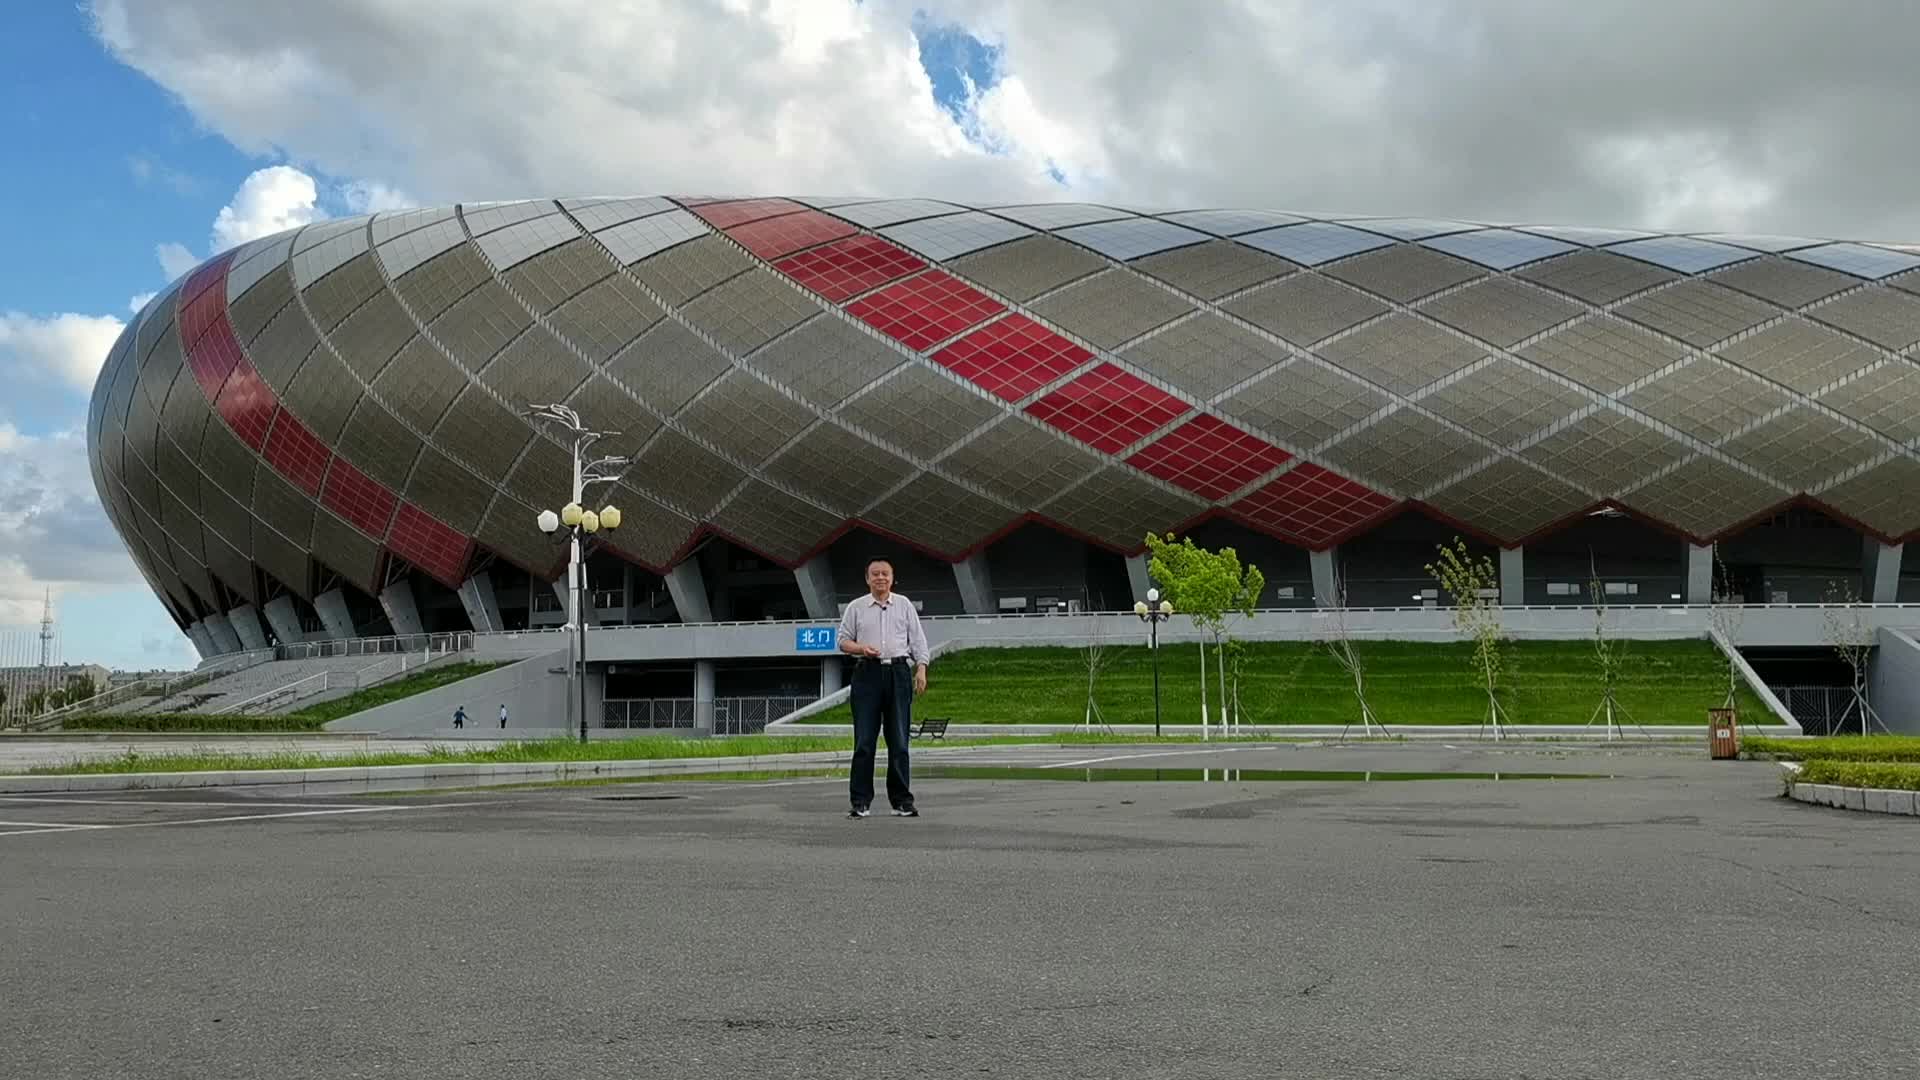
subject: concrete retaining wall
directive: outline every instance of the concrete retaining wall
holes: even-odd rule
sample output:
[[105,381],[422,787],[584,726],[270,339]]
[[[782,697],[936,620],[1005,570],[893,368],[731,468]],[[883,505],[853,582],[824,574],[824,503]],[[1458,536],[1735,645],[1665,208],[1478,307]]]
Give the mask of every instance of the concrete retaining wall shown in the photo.
[[1869,672],[1868,694],[1874,710],[1891,732],[1898,734],[1920,734],[1920,643],[1908,631],[1883,626],[1876,634],[1877,647]]
[[[503,702],[509,709],[510,734],[558,734],[565,728],[568,654],[564,651],[537,656],[331,722],[326,727],[327,732],[369,732],[394,735],[425,735],[450,730],[454,709],[465,706],[469,726],[497,732],[497,711]],[[597,697],[590,695],[589,708],[597,707]]]

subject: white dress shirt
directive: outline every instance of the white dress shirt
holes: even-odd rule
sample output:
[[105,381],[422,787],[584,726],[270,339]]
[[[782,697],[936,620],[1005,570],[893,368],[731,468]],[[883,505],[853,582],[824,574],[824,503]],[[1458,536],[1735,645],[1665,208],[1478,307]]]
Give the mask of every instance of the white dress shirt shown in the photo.
[[879,646],[881,660],[909,657],[916,666],[930,663],[930,652],[917,610],[908,598],[898,593],[891,593],[884,604],[868,593],[847,605],[839,628],[840,640]]

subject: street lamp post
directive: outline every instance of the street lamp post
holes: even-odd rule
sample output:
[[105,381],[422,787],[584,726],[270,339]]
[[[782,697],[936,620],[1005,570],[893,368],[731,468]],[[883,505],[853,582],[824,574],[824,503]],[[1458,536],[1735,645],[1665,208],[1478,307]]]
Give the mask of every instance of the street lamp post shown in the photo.
[[1160,673],[1157,640],[1157,629],[1159,624],[1172,616],[1173,608],[1170,601],[1161,599],[1157,588],[1149,588],[1146,601],[1137,601],[1134,607],[1134,614],[1149,625],[1154,685],[1155,715],[1155,733],[1157,739],[1161,734],[1161,702]]
[[549,509],[540,511],[536,522],[542,533],[555,538],[563,526],[570,544],[569,567],[569,627],[574,631],[569,668],[568,725],[570,729],[577,708],[579,738],[584,743],[589,740],[585,670],[587,659],[585,620],[588,603],[582,537],[617,529],[621,522],[621,511],[610,504],[597,511],[584,508],[587,487],[617,481],[632,461],[624,456],[608,456],[584,463],[585,451],[597,440],[620,433],[588,430],[575,410],[564,405],[552,404],[530,408],[526,413],[531,419],[556,422],[573,434],[571,500],[557,513]]

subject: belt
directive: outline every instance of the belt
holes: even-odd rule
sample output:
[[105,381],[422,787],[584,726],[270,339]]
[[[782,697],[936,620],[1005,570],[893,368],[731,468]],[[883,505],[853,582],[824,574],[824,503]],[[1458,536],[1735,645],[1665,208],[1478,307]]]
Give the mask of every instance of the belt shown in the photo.
[[866,664],[891,665],[897,663],[904,663],[907,658],[903,657],[882,657],[884,658],[862,657],[859,662]]

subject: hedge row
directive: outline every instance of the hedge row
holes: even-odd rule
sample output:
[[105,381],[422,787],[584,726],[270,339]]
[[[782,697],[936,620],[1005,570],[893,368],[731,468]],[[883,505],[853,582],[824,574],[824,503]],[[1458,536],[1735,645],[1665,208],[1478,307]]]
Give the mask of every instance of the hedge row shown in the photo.
[[308,732],[320,730],[327,718],[296,715],[129,714],[125,715],[99,714],[64,718],[62,730],[72,731],[241,733],[252,732]]
[[1920,791],[1920,764],[1842,761],[1830,759],[1806,761],[1793,783],[1832,785],[1863,788]]
[[1920,762],[1920,737],[1887,735],[1802,738],[1789,739],[1742,735],[1740,742],[1743,753],[1750,757],[1810,762],[1818,760],[1864,762]]

